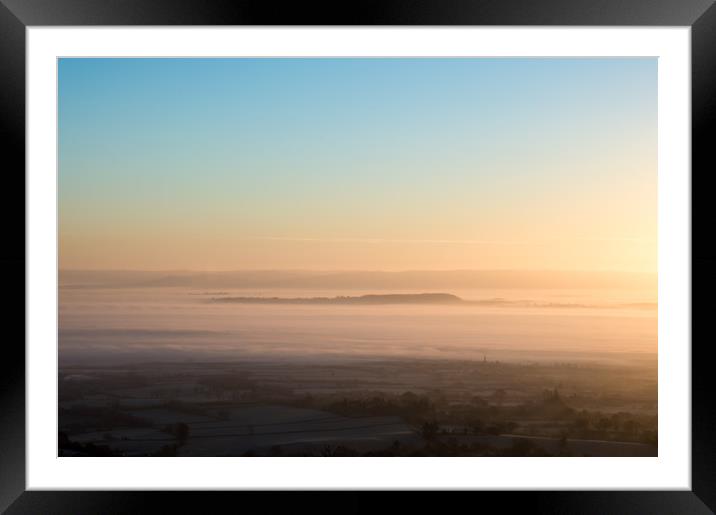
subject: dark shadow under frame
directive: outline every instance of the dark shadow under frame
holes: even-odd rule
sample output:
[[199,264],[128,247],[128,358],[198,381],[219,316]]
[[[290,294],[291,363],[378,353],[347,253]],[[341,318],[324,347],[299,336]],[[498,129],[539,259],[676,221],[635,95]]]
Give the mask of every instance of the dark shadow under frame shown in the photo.
[[[25,30],[27,26],[98,25],[420,25],[691,26],[692,37],[692,343],[692,372],[692,491],[485,492],[451,492],[450,504],[457,507],[464,502],[475,507],[497,504],[502,509],[557,513],[716,513],[716,419],[710,393],[713,388],[711,350],[705,322],[716,306],[716,245],[711,243],[708,177],[714,171],[710,134],[716,133],[716,7],[713,0],[543,0],[367,0],[350,4],[335,2],[295,2],[279,6],[267,1],[193,0],[0,0],[0,146],[3,165],[0,217],[3,234],[0,261],[5,278],[7,304],[3,312],[5,334],[0,379],[0,509],[12,513],[143,513],[173,510],[198,512],[215,511],[227,500],[234,509],[263,505],[262,512],[273,513],[278,505],[344,512],[366,511],[385,506],[384,493],[354,491],[329,494],[337,499],[326,502],[325,493],[225,492],[73,492],[25,491],[25,286],[25,224],[19,221],[25,210]],[[412,492],[411,501],[427,509],[445,507],[445,498]]]

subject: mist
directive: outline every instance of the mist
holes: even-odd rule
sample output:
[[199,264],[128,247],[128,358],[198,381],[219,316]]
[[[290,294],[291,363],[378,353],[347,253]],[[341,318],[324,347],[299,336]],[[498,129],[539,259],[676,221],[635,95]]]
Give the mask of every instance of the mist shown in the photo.
[[[337,295],[336,290],[250,288],[213,291],[180,287],[86,287],[60,289],[59,338],[61,363],[100,362],[266,359],[364,359],[388,357],[466,359],[548,360],[552,361],[577,360],[622,361],[654,359],[657,348],[657,314],[651,294],[646,290],[569,289],[485,289],[455,290],[463,301],[456,304],[383,304],[371,305],[254,303],[216,302],[217,298],[261,299],[286,294],[314,299],[321,295]],[[360,295],[372,291],[342,289],[339,294]],[[397,292],[415,292],[406,288]]]

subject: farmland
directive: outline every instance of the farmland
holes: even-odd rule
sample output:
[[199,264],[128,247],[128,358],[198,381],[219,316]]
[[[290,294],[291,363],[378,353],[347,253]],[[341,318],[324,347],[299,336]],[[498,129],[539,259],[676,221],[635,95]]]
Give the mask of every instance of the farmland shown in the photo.
[[654,364],[618,365],[558,362],[521,363],[484,360],[427,360],[345,359],[318,363],[272,360],[208,363],[153,363],[112,366],[67,366],[60,369],[59,397],[59,456],[111,455],[128,456],[386,456],[462,455],[485,456],[526,455],[559,456],[652,456],[657,454],[656,377]]

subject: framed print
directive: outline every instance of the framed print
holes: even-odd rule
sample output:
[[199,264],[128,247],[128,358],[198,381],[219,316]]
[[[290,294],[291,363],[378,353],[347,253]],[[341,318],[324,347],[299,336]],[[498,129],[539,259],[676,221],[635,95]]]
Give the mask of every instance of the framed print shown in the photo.
[[[253,3],[139,2],[116,6],[79,2],[3,2],[2,13],[4,155],[15,157],[7,191],[25,190],[25,226],[8,223],[7,270],[25,267],[24,306],[9,302],[8,326],[18,327],[24,311],[23,337],[8,338],[2,413],[2,505],[10,513],[70,513],[162,510],[168,489],[181,496],[181,509],[195,512],[217,495],[275,503],[275,491],[313,491],[280,499],[315,503],[319,491],[341,492],[343,506],[355,511],[378,502],[374,491],[458,491],[518,508],[585,513],[708,513],[714,510],[714,415],[708,400],[709,344],[692,331],[712,307],[713,255],[703,236],[697,245],[693,230],[709,227],[705,183],[710,163],[708,130],[714,123],[716,9],[708,1],[646,6],[588,2],[532,4],[472,2],[371,5],[351,17],[317,5],[278,11]],[[7,201],[6,221],[18,210]]]

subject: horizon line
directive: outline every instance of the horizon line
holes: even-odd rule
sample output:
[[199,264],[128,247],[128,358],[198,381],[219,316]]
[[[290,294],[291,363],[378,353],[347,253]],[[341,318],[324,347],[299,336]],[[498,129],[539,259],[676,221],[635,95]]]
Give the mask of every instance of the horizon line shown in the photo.
[[367,268],[345,269],[318,269],[296,268],[242,268],[220,269],[204,269],[172,268],[162,269],[140,268],[57,268],[58,272],[143,272],[166,273],[230,273],[253,272],[291,272],[314,273],[358,273],[362,272],[381,273],[450,272],[507,272],[532,273],[600,273],[658,275],[658,271],[642,271],[619,269],[531,269],[509,268],[465,268],[443,269],[429,269],[425,268],[415,269],[371,269]]

